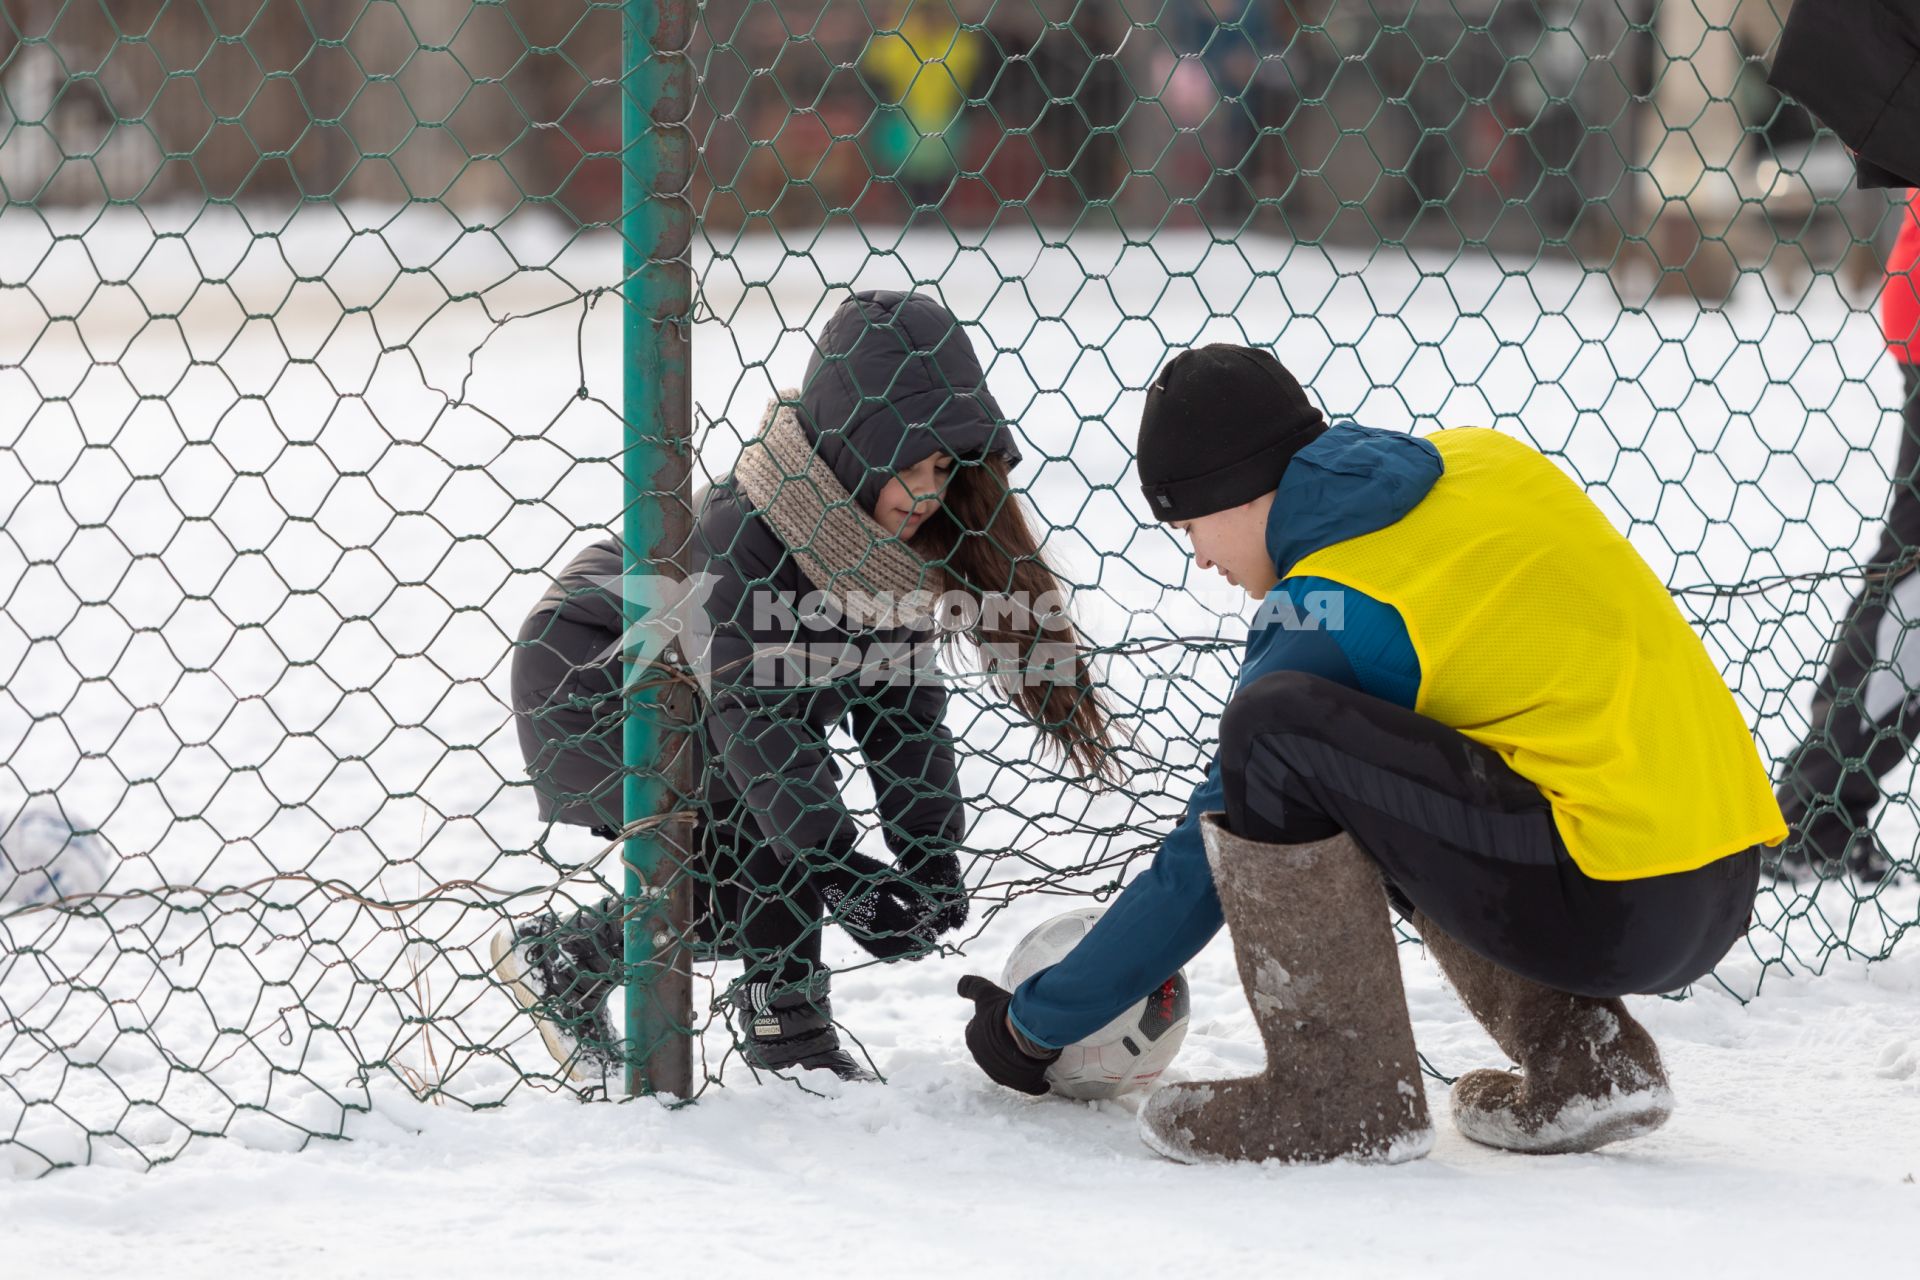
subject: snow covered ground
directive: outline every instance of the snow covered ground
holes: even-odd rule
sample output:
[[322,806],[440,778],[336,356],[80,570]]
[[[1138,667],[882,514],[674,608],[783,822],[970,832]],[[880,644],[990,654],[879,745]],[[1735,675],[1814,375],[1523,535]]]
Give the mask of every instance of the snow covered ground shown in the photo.
[[[428,1107],[389,1087],[349,1130],[354,1140],[282,1155],[218,1141],[150,1175],[99,1167],[0,1186],[0,1234],[11,1275],[93,1274],[136,1258],[143,1275],[171,1277],[234,1271],[338,1276],[528,1274],[619,1267],[649,1274],[725,1275],[757,1267],[788,1275],[1162,1274],[1176,1276],[1740,1276],[1893,1275],[1910,1272],[1920,1202],[1920,952],[1882,964],[1767,984],[1763,998],[1744,1006],[1722,993],[1632,1003],[1663,1044],[1681,1103],[1672,1123],[1652,1137],[1589,1156],[1521,1157],[1476,1148],[1448,1127],[1443,1085],[1427,1082],[1441,1136],[1428,1160],[1394,1169],[1183,1168],[1156,1158],[1134,1136],[1133,1100],[1093,1104],[1027,1099],[990,1085],[965,1057],[953,984],[968,962],[944,959],[854,974],[840,984],[840,1014],[889,1076],[886,1085],[823,1086],[824,1097],[739,1076],[678,1113],[645,1101],[589,1106],[523,1091],[501,1112]],[[1223,939],[1189,968],[1195,992],[1192,1036],[1173,1074],[1192,1077],[1252,1069],[1261,1051]],[[1403,949],[1419,1047],[1448,1075],[1501,1060],[1421,951]],[[991,973],[1020,929],[1010,918],[977,949]],[[1750,982],[1756,965],[1741,959],[1728,976]]]
[[[506,998],[481,979],[487,934],[554,891],[504,707],[507,641],[549,574],[618,509],[619,306],[589,293],[618,279],[616,246],[518,219],[499,236],[457,234],[441,210],[155,211],[76,222],[13,207],[0,214],[0,283],[0,334],[0,671],[0,815],[29,793],[57,793],[121,855],[112,891],[149,893],[90,920],[30,912],[0,918],[0,1247],[28,1275],[126,1258],[162,1275],[246,1263],[340,1274],[591,1262],[979,1273],[993,1266],[1148,1264],[1158,1270],[1483,1274],[1505,1263],[1595,1273],[1625,1258],[1659,1273],[1723,1263],[1765,1275],[1904,1265],[1919,1211],[1920,946],[1862,965],[1920,917],[1920,889],[1762,896],[1763,931],[1691,1000],[1639,1005],[1668,1050],[1683,1108],[1666,1132],[1601,1156],[1524,1160],[1475,1150],[1446,1130],[1432,1159],[1397,1171],[1193,1171],[1158,1163],[1132,1137],[1130,1107],[1034,1103],[992,1089],[965,1060],[953,981],[971,966],[997,973],[1005,948],[1066,898],[1016,899],[952,957],[842,974],[838,1011],[890,1080],[813,1096],[730,1068],[693,1108],[583,1106],[520,1081],[547,1064]],[[785,246],[767,238],[708,248],[694,373],[702,477],[723,474],[772,389],[798,382],[812,329],[844,287],[937,286],[991,356],[993,389],[1022,426],[1027,484],[1097,643],[1240,634],[1240,614],[1128,500],[1136,390],[1170,348],[1215,338],[1272,343],[1335,413],[1394,428],[1487,423],[1524,435],[1576,473],[1676,589],[1848,565],[1871,538],[1892,458],[1894,385],[1870,316],[1823,279],[1791,299],[1749,281],[1721,313],[1672,302],[1624,312],[1604,277],[1569,268],[1165,236],[1148,248],[1094,235],[1058,247],[1016,230],[962,245],[942,232],[862,238],[844,230]],[[1231,656],[1156,651],[1112,664],[1117,697],[1142,709],[1134,794],[1090,799],[1040,774],[1030,739],[977,699],[955,707],[976,849],[1016,855],[974,864],[993,901],[1013,878],[1145,848],[1184,799],[1231,678]],[[1851,587],[1835,579],[1734,598],[1682,594],[1773,758],[1799,735],[1821,641]],[[1178,1075],[1247,1069],[1259,1052],[1223,941],[1195,963],[1195,1030]],[[1404,951],[1421,1048],[1448,1075],[1496,1059],[1421,953]],[[1883,838],[1911,850],[1916,828],[1903,800],[1882,817]],[[443,1105],[419,1103],[399,1080],[440,1087]],[[479,886],[385,911],[459,880]],[[31,1182],[49,1162],[96,1165]]]

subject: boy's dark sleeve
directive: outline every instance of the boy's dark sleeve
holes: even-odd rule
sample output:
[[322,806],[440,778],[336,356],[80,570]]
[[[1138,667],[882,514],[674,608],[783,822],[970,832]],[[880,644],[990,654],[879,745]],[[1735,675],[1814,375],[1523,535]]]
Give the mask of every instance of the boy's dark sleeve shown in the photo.
[[1204,947],[1224,923],[1199,833],[1198,815],[1224,806],[1217,760],[1190,800],[1187,816],[1163,841],[1151,865],[1122,891],[1084,939],[1061,962],[1033,976],[1017,988],[1008,1014],[1015,1027],[1038,1047],[1057,1048],[1084,1038],[1159,986]]
[[[1083,940],[1061,962],[1033,976],[1016,990],[1008,1013],[1015,1027],[1039,1046],[1060,1047],[1082,1039],[1155,990],[1203,948],[1224,923],[1199,831],[1200,815],[1226,809],[1217,758],[1189,801],[1184,818],[1166,838],[1150,866],[1124,889]],[[1239,681],[1242,686],[1273,670],[1304,670],[1355,688],[1359,683],[1338,642],[1328,630],[1275,628],[1254,632]]]

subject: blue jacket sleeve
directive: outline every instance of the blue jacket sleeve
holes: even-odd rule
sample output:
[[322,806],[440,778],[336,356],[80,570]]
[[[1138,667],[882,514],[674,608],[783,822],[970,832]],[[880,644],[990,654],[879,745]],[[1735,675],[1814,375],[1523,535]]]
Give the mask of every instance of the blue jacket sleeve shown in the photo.
[[[1415,707],[1421,676],[1417,654],[1399,611],[1372,596],[1325,578],[1303,576],[1285,579],[1275,591],[1284,591],[1298,617],[1321,624],[1326,629],[1318,632],[1297,631],[1290,634],[1300,638],[1317,634],[1333,639],[1352,674],[1342,682],[1371,695],[1410,710]],[[1270,669],[1303,669],[1341,680],[1320,666],[1300,663],[1302,645],[1297,639]],[[1242,686],[1252,677],[1243,675]]]
[[1088,934],[1061,962],[1032,976],[1016,990],[1008,1015],[1025,1037],[1044,1047],[1060,1047],[1086,1037],[1162,984],[1213,937],[1224,922],[1199,833],[1199,815],[1224,804],[1217,759],[1191,798],[1185,819],[1166,837],[1149,867],[1126,886]]
[[[1122,891],[1084,939],[1061,962],[1027,979],[1016,991],[1008,1014],[1021,1033],[1039,1045],[1059,1048],[1095,1032],[1166,981],[1205,946],[1224,923],[1198,828],[1201,814],[1225,809],[1218,758],[1191,797],[1184,818],[1164,840],[1152,863]],[[1239,686],[1281,669],[1307,671],[1355,688],[1362,687],[1333,630],[1269,625],[1250,634]]]

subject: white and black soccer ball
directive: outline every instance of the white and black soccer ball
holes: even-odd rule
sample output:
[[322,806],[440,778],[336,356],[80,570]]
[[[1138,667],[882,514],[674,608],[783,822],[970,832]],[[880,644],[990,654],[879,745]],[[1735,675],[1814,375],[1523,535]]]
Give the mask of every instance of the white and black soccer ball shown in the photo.
[[42,797],[33,801],[9,817],[0,817],[0,903],[10,908],[41,905],[67,898],[77,898],[98,892],[109,877],[117,860],[97,832],[76,827],[58,804]]
[[[1105,1099],[1151,1086],[1177,1055],[1188,1029],[1190,998],[1184,970],[1102,1028],[1063,1050],[1045,1074],[1053,1093],[1073,1099]],[[1035,973],[1060,961],[1084,938],[1105,910],[1096,906],[1063,913],[1034,928],[1010,952],[1002,983],[1010,991]]]

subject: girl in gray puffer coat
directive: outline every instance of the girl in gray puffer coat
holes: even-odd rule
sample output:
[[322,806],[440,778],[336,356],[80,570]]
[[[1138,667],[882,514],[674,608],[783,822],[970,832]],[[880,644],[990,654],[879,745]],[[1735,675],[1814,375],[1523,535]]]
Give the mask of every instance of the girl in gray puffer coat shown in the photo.
[[[703,907],[695,928],[715,953],[747,961],[728,998],[744,1055],[753,1066],[823,1068],[847,1078],[872,1078],[839,1044],[819,942],[824,915],[880,959],[915,958],[967,919],[968,898],[957,848],[966,827],[945,690],[927,657],[943,629],[928,602],[972,604],[955,612],[1002,691],[1084,775],[1110,772],[1112,730],[1028,517],[1008,478],[1021,457],[965,333],[947,309],[925,295],[867,291],[844,302],[820,332],[802,392],[781,394],[732,473],[698,496],[689,570],[710,576],[710,692],[702,704],[695,860]],[[622,574],[620,545],[610,538],[581,551],[527,617],[514,652],[512,688],[517,728],[544,819],[585,826],[611,840],[621,825],[620,600],[605,588]],[[605,1076],[616,1063],[605,1003],[620,973],[622,902],[612,897],[563,921],[546,914],[494,939],[496,967],[573,1080]],[[860,829],[843,800],[829,733],[848,728],[865,761],[891,866],[857,851]]]

